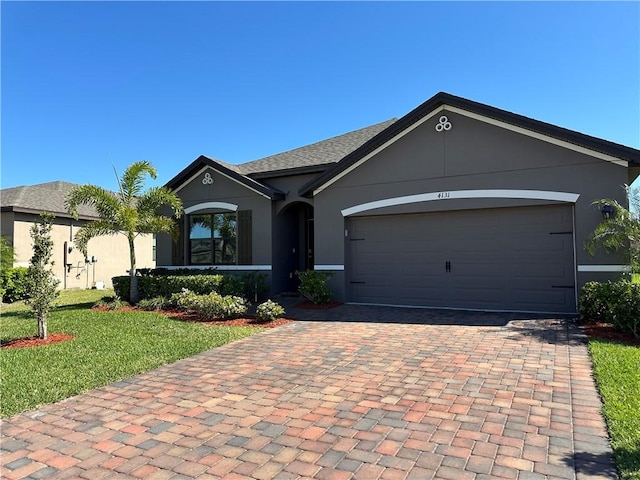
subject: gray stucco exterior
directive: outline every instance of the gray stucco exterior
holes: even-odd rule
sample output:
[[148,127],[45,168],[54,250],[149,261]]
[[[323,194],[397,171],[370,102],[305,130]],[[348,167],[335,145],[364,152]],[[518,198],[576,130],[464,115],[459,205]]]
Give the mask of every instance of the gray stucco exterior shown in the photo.
[[[439,301],[431,301],[427,292],[424,297],[405,300],[398,294],[399,304],[462,308],[521,309],[510,300],[487,307],[469,300],[469,305],[447,302],[457,287],[453,277],[427,272],[436,244],[434,238],[442,230],[467,251],[458,257],[469,259],[473,250],[475,213],[486,216],[489,222],[502,217],[502,226],[486,232],[497,239],[512,238],[504,247],[504,255],[492,253],[493,247],[478,247],[478,256],[484,256],[497,266],[506,255],[518,262],[512,242],[531,245],[542,258],[548,258],[549,284],[559,262],[569,271],[560,285],[549,285],[550,298],[562,288],[568,301],[557,311],[574,312],[580,287],[587,281],[614,278],[626,269],[619,257],[601,253],[592,258],[585,253],[582,243],[603,217],[592,202],[601,198],[612,198],[625,205],[624,186],[637,176],[640,151],[566,130],[447,94],[438,94],[398,121],[379,124],[367,134],[367,129],[338,137],[343,144],[354,141],[343,158],[327,164],[327,157],[307,158],[303,167],[282,168],[282,160],[296,157],[290,152],[248,164],[254,173],[243,173],[243,165],[231,167],[202,156],[167,184],[183,199],[186,212],[251,211],[251,264],[224,268],[242,270],[260,269],[271,274],[271,293],[296,290],[295,271],[310,268],[335,272],[330,282],[335,300],[374,303],[366,294],[360,298],[353,284],[365,284],[367,280],[355,278],[357,272],[374,272],[360,263],[369,261],[367,255],[359,256],[351,246],[350,230],[356,225],[373,238],[382,238],[374,225],[396,225],[404,231],[415,231],[424,250],[411,255],[387,255],[405,244],[393,235],[379,246],[379,258],[388,258],[389,271],[403,267],[392,262],[426,262],[423,272],[406,281],[418,286],[441,281],[448,285],[449,293]],[[158,239],[158,265],[186,265],[188,245],[183,234],[179,247],[171,247],[168,239]],[[519,236],[533,212],[541,218],[537,235],[563,236],[560,258],[550,251],[557,246]],[[524,270],[514,267],[509,273],[486,270],[487,280],[483,281],[480,262],[472,275],[458,280],[468,285],[472,277],[482,284],[495,275],[495,289],[510,289],[506,276],[529,278]],[[388,290],[409,288],[402,276],[389,276]],[[553,223],[558,211],[565,219],[560,233]],[[533,302],[522,310],[546,310]],[[462,211],[469,219],[454,227]],[[531,273],[531,285],[542,283],[534,277],[545,275]],[[311,150],[322,153],[322,141]],[[528,294],[542,290],[536,285]],[[270,162],[278,169],[269,171]]]

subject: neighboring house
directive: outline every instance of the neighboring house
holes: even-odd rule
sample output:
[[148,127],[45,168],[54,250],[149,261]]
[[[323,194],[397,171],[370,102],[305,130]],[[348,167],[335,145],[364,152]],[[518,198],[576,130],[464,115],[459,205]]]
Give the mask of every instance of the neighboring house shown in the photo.
[[158,266],[218,267],[219,271],[262,271],[271,277],[271,293],[296,290],[295,270],[313,269],[336,272],[330,282],[335,299],[354,303],[491,310],[575,313],[580,288],[586,281],[612,279],[628,268],[614,255],[587,256],[582,242],[603,217],[591,201],[608,196],[626,204],[623,186],[640,175],[640,151],[441,92],[405,116],[287,152],[239,165],[231,165],[202,155],[166,184],[181,197],[185,207],[180,240],[176,245],[166,236],[158,236]]
[[[108,288],[112,286],[111,278],[120,275],[126,275],[130,264],[128,243],[125,236],[119,235],[97,237],[90,240],[88,246],[88,259],[74,246],[73,238],[80,226],[98,218],[94,209],[83,205],[79,207],[79,219],[75,220],[67,213],[64,205],[67,194],[76,185],[68,182],[57,181],[38,185],[9,188],[0,190],[1,216],[1,235],[11,237],[15,255],[14,266],[28,266],[32,253],[31,226],[40,220],[41,212],[46,211],[54,214],[55,218],[52,230],[54,274],[60,281],[60,289],[81,288],[90,288],[100,281]],[[154,239],[151,234],[136,238],[136,251],[137,265],[141,268],[155,266],[154,253]]]

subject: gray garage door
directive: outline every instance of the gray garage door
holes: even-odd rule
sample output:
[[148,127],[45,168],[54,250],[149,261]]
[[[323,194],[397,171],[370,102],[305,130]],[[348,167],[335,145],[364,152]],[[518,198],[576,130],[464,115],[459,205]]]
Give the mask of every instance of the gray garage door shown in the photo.
[[378,304],[543,312],[576,312],[572,208],[564,205],[456,211],[422,214],[357,217],[348,220],[346,280],[349,300],[353,302]]

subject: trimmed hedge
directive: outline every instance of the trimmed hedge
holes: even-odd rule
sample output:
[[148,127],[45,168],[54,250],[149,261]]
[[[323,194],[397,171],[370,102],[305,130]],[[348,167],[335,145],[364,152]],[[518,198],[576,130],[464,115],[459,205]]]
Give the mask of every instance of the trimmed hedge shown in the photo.
[[[151,299],[157,297],[168,297],[185,289],[198,294],[207,294],[214,292],[224,295],[238,296],[257,303],[269,289],[266,274],[258,272],[252,272],[241,274],[228,273],[224,275],[216,272],[216,268],[209,268],[200,270],[186,269],[179,269],[171,270],[165,268],[137,270],[140,300]],[[130,281],[129,276],[112,277],[113,287],[116,295],[121,299],[128,300]]]
[[[138,285],[141,299],[150,299],[156,297],[169,297],[174,293],[179,292],[185,289],[198,294],[208,294],[212,292],[219,292],[223,279],[223,275],[217,274],[212,275],[184,275],[152,276],[138,276]],[[118,297],[124,300],[129,300],[130,276],[119,276],[112,278],[113,285],[115,293]]]
[[612,282],[587,282],[582,289],[580,299],[580,316],[582,320],[598,320],[612,325],[619,331],[632,333],[636,337],[640,337],[640,285],[626,280]]

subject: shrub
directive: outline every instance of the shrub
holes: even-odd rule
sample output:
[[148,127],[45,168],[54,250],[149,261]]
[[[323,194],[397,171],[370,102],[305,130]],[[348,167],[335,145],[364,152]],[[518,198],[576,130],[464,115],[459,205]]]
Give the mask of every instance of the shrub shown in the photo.
[[249,299],[257,303],[262,296],[268,290],[267,275],[263,273],[257,272],[251,272],[243,275],[243,279],[245,286],[245,290]]
[[182,289],[181,291],[176,293],[172,294],[169,300],[169,304],[183,310],[189,310],[193,309],[198,299],[198,295],[191,291],[187,289]]
[[28,268],[24,267],[12,267],[14,268],[3,269],[0,278],[0,291],[3,291],[2,300],[3,302],[10,303],[26,299],[27,297],[26,280]]
[[589,282],[583,286],[580,298],[580,316],[582,320],[592,319],[611,324],[617,330],[632,333],[635,337],[640,337],[640,284],[633,283],[627,280],[612,282]]
[[160,296],[159,297],[155,297],[148,299],[143,299],[138,303],[138,307],[144,310],[151,311],[162,310],[166,309],[169,305],[169,298]]
[[244,297],[245,295],[245,284],[242,277],[239,275],[227,274],[223,276],[223,278],[220,287],[220,293],[223,295],[230,295]]
[[299,292],[307,299],[316,304],[327,303],[331,298],[331,292],[327,284],[327,280],[333,276],[333,272],[308,270],[303,272],[295,271],[300,280]]
[[94,308],[105,308],[109,310],[116,310],[120,308],[126,307],[131,305],[129,303],[122,300],[117,296],[111,297],[107,296],[104,297],[93,305]]
[[281,317],[286,313],[283,307],[277,303],[271,300],[267,300],[267,301],[257,306],[256,317],[258,321],[265,322],[269,322]]
[[188,290],[184,290],[171,296],[171,303],[184,310],[191,310],[203,317],[209,319],[228,319],[237,318],[245,314],[248,309],[248,304],[243,298],[236,296],[223,296],[215,292],[210,293],[206,295],[199,295]]

